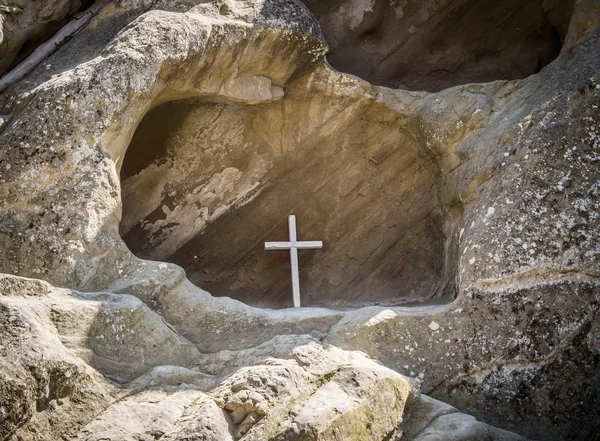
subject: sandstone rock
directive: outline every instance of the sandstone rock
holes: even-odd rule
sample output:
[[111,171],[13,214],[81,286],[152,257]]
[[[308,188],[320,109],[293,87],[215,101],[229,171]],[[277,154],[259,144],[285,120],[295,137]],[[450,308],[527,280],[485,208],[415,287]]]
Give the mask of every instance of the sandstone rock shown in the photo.
[[121,381],[132,380],[152,367],[175,362],[181,365],[193,365],[200,355],[196,347],[178,334],[158,315],[149,309],[136,297],[103,293],[81,293],[49,288],[38,281],[13,277],[13,286],[42,285],[44,295],[40,297],[40,291],[34,291],[34,295],[29,294],[30,290],[24,289],[17,298],[12,296],[3,301],[21,310],[28,310],[49,320],[63,344],[92,366]]
[[[80,430],[79,434],[69,439],[91,441],[95,440],[126,441],[160,439],[182,441],[186,439],[193,439],[205,441],[225,441],[230,440],[227,423],[220,409],[201,392],[192,390],[148,390],[129,397],[111,406],[104,412]],[[190,429],[190,425],[201,428],[200,432],[185,433]],[[175,429],[174,425],[180,421],[181,425]]]
[[[126,440],[158,438],[169,440],[223,440],[238,438],[262,440],[269,436],[273,439],[369,439],[378,440],[397,432],[405,409],[413,404],[416,394],[414,383],[358,353],[348,352],[323,344],[308,336],[280,336],[256,347],[235,352],[227,351],[198,358],[199,367],[213,375],[176,366],[158,366],[128,385],[129,391],[117,392],[58,341],[58,337],[81,352],[84,348],[99,352],[112,345],[120,349],[110,354],[113,363],[98,363],[95,357],[87,358],[104,373],[125,376],[136,369],[135,364],[126,368],[123,362],[136,362],[136,347],[160,344],[161,357],[184,362],[186,358],[171,342],[158,340],[160,323],[153,323],[153,313],[146,313],[136,319],[138,328],[131,321],[111,320],[111,327],[102,327],[106,342],[98,343],[92,338],[76,337],[81,329],[87,329],[91,337],[98,331],[89,320],[97,314],[100,323],[105,323],[98,301],[103,308],[112,308],[112,316],[125,306],[138,311],[140,303],[129,296],[102,294],[78,294],[69,301],[69,291],[56,289],[41,281],[4,276],[1,282],[12,289],[3,291],[2,306],[12,312],[6,329],[17,337],[3,339],[3,353],[12,358],[17,350],[25,350],[25,356],[40,349],[29,349],[20,317],[23,313],[37,318],[45,327],[40,334],[45,339],[55,329],[54,343],[44,345],[51,360],[58,358],[65,369],[64,373],[54,364],[47,384],[37,369],[45,364],[28,365],[43,389],[34,410],[18,415],[16,409],[25,406],[12,402],[17,396],[9,376],[4,379],[4,416],[21,419],[4,421],[7,435],[16,429],[18,436],[31,436],[35,439],[52,439],[52,434],[64,434],[63,439],[98,440]],[[107,409],[71,436],[67,435],[103,408]],[[140,357],[147,363],[157,362],[150,351]],[[13,360],[5,360],[9,372],[20,365]],[[126,329],[133,331],[132,340],[123,339],[121,332]],[[222,413],[212,399],[199,390],[206,390],[227,413]],[[459,416],[468,421],[470,426],[475,424],[473,417]],[[143,330],[148,323],[157,328],[150,332]],[[123,397],[112,405],[111,397]],[[414,410],[420,415],[426,414],[417,406]],[[230,428],[229,418],[236,427]]]
[[[133,382],[130,387],[152,387],[148,390],[134,392],[112,405],[86,425],[76,435],[64,439],[89,440],[134,440],[145,439],[226,441],[235,439],[254,440],[360,440],[405,439],[429,439],[441,430],[458,440],[470,435],[479,436],[483,434],[490,440],[518,441],[524,438],[485,425],[449,406],[424,396],[416,399],[415,383],[356,352],[348,352],[322,344],[307,336],[282,336],[265,343],[258,348],[239,351],[237,357],[249,366],[241,367],[220,353],[210,357],[212,362],[221,361],[222,382],[215,387],[209,386],[207,395],[188,383],[173,385],[184,377],[192,379],[192,371],[174,367],[161,367]],[[399,429],[404,415],[410,415],[403,425],[406,436]],[[160,384],[147,379],[162,377]],[[450,422],[442,419],[440,415],[452,417]],[[418,432],[423,438],[409,438]]]
[[342,367],[305,402],[293,409],[290,416],[281,424],[278,436],[274,439],[283,440],[301,439],[314,440],[342,440],[385,439],[398,431],[398,426],[405,408],[409,406],[414,399],[409,386],[392,371],[380,366],[354,366]]
[[440,416],[412,440],[418,441],[432,441],[436,440],[443,441],[495,440],[500,441],[523,441],[525,439],[512,433],[499,429],[493,428],[477,421],[471,416],[463,414],[455,413],[453,414]]
[[39,45],[53,34],[73,16],[93,2],[88,0],[53,0],[41,2],[30,0],[11,0],[9,4],[19,6],[24,12],[18,15],[10,15],[0,14],[0,49],[2,53],[0,57],[0,76],[10,67],[23,59]]
[[480,0],[442,1],[330,0],[303,0],[318,18],[330,48],[328,59],[336,69],[357,75],[375,84],[417,90],[438,91],[451,86],[495,80],[524,78],[537,72],[557,56],[566,35],[574,1],[509,1],[497,1],[492,4]]
[[[500,226],[493,222],[520,219],[526,214],[518,210],[486,217],[492,206],[474,207],[473,201],[511,200],[515,186],[503,186],[505,195],[484,195],[484,189],[491,185],[490,177],[519,174],[525,200],[533,174],[550,169],[559,174],[560,164],[539,163],[540,154],[526,154],[538,132],[524,129],[542,120],[547,111],[523,105],[531,102],[530,91],[545,84],[546,91],[535,92],[539,98],[553,90],[557,68],[572,56],[566,53],[541,75],[520,83],[499,83],[449,90],[436,95],[394,93],[355,82],[356,94],[326,87],[333,79],[325,72],[317,71],[310,76],[311,93],[294,83],[287,88],[289,94],[279,103],[266,104],[259,109],[193,101],[166,104],[153,110],[143,121],[132,142],[133,164],[126,155],[123,166],[124,218],[121,228],[128,246],[141,257],[171,261],[185,268],[190,279],[215,294],[232,296],[255,306],[269,307],[291,305],[287,254],[263,253],[263,241],[286,237],[285,216],[292,211],[298,215],[301,237],[319,237],[327,245],[323,251],[301,255],[302,283],[305,305],[355,307],[376,303],[386,305],[443,298],[446,302],[456,295],[458,240],[465,244],[471,239],[456,236],[480,216],[495,233]],[[499,135],[506,150],[490,156],[472,150]],[[546,238],[533,239],[553,244],[575,234],[561,227],[552,232],[539,230]],[[553,121],[557,131],[544,137],[551,143],[567,125],[566,117],[581,121],[581,117],[560,111],[562,121]],[[291,147],[281,152],[281,133],[268,128],[277,125],[284,128]],[[560,208],[540,219],[548,225],[557,225]],[[312,132],[336,140],[328,150],[321,149],[322,140]],[[492,252],[494,262],[516,262],[511,256]],[[231,126],[245,128],[229,132],[229,137],[219,135]],[[492,106],[501,106],[506,112],[489,113]],[[594,248],[593,239],[584,245],[588,254]],[[330,116],[311,115],[311,107]],[[556,263],[550,248],[543,254]],[[594,67],[579,66],[593,75]],[[522,252],[521,244],[508,252]],[[592,187],[573,191],[593,192]],[[522,151],[518,159],[510,152]],[[220,246],[226,237],[228,246]],[[151,149],[151,156],[141,154]]]
[[[148,261],[142,262],[137,261],[130,264],[124,278],[117,281],[108,288],[112,291],[119,293],[130,293],[141,299],[157,311],[185,337],[194,343],[203,352],[215,352],[225,349],[234,350],[256,346],[278,335],[285,334],[305,334],[315,331],[324,333],[343,316],[342,312],[325,309],[311,308],[288,310],[266,310],[249,307],[235,300],[227,298],[217,298],[191,284],[185,277],[185,273],[175,265]],[[146,278],[148,274],[154,275],[151,279]]]
[[[148,391],[138,392],[112,405],[104,412],[80,430],[75,439],[98,439],[121,440],[154,437],[177,440],[190,439],[222,440],[243,438],[247,440],[282,439],[297,439],[305,433],[314,433],[314,439],[374,439],[381,439],[380,433],[394,432],[401,419],[405,405],[411,405],[416,392],[412,383],[400,375],[368,359],[363,354],[346,352],[333,347],[326,347],[307,336],[281,336],[254,349],[247,349],[235,354],[246,367],[234,362],[225,354],[215,354],[206,358],[212,363],[212,370],[225,380],[215,387],[216,382],[206,382],[209,377],[199,372],[171,366],[156,368],[130,384],[129,388],[152,387]],[[316,402],[329,396],[324,403],[332,413],[333,418],[315,418]],[[213,401],[191,384],[199,384],[225,410],[225,414],[218,409]],[[331,388],[342,395],[331,395]],[[344,402],[351,404],[344,408]],[[229,419],[233,427],[229,428]]]
[[402,424],[403,434],[399,439],[410,441],[432,441],[436,440],[455,441],[481,440],[502,441],[526,441],[522,437],[506,431],[492,427],[477,421],[471,416],[459,413],[455,408],[422,394],[410,410],[410,414]]
[[[424,391],[485,422],[534,438],[588,440],[598,431],[600,362],[598,346],[599,265],[598,144],[600,69],[598,50],[600,11],[595,0],[575,2],[562,53],[539,73],[522,80],[466,85],[432,93],[385,89],[331,69],[322,57],[327,49],[314,17],[297,2],[277,0],[211,2],[123,0],[106,9],[83,31],[17,86],[0,95],[3,122],[0,131],[0,254],[2,326],[2,419],[0,439],[100,438],[226,439],[235,435],[264,440],[264,435],[334,439],[338,432],[350,440],[365,435],[378,440],[395,434],[406,400],[404,375],[422,378]],[[337,306],[340,310],[308,308],[297,311],[254,308],[227,297],[213,297],[187,280],[183,269],[170,263],[142,261],[129,250],[118,230],[137,254],[179,262],[195,283],[261,306],[283,307],[289,299],[288,270],[272,253],[261,253],[262,242],[284,233],[283,222],[291,210],[299,217],[300,237],[324,239],[328,248],[301,261],[307,305]],[[442,411],[413,436],[434,439],[450,425],[459,426],[454,439],[473,437],[514,438],[463,415]],[[564,14],[559,7],[547,16],[561,36],[565,33]],[[315,418],[315,408],[323,404],[328,415],[341,411],[331,426]],[[132,387],[118,389],[89,366]],[[348,350],[360,350],[381,362],[385,367]],[[139,425],[116,418],[122,415],[141,418]],[[396,306],[413,300],[428,305]],[[380,383],[387,394],[373,395]],[[324,343],[299,335],[312,333]]]
[[415,401],[406,414],[401,426],[403,439],[413,439],[423,432],[423,430],[429,427],[433,421],[442,416],[456,413],[458,411],[454,407],[434,399],[422,393]]
[[15,439],[44,440],[55,439],[88,420],[105,407],[118,395],[118,390],[62,344],[57,331],[50,319],[29,306],[27,301],[38,302],[47,294],[48,285],[43,282],[2,276],[0,299],[0,439]]
[[[310,338],[283,337],[274,340],[271,356],[257,365],[238,370],[213,392],[219,405],[228,411],[233,422],[236,426],[235,437],[251,440],[379,440],[396,431],[401,420],[404,409],[414,401],[415,393],[414,385],[407,379],[359,354],[346,353],[334,347],[325,347]],[[287,353],[289,359],[274,359]],[[259,354],[266,348],[260,348]]]
[[206,390],[211,388],[216,385],[217,379],[213,376],[209,375],[190,369],[179,366],[157,366],[129,383],[128,387],[134,389],[141,389],[153,387],[176,386],[183,384],[196,386],[201,390]]
[[176,361],[180,366],[192,365],[199,355],[196,346],[182,337],[159,316],[134,297],[101,293],[95,294],[79,294],[78,300],[62,299],[54,305],[51,312],[53,321],[66,345],[70,347],[91,365],[109,375],[126,380],[131,380],[152,367]]
[[[488,422],[533,437],[540,436],[537,432],[540,420],[568,437],[578,433],[591,433],[574,423],[575,419],[595,424],[597,409],[598,360],[593,344],[588,343],[592,324],[598,320],[598,282],[581,277],[578,281],[557,283],[553,285],[472,290],[451,306],[414,308],[366,309],[349,314],[332,331],[326,340],[337,346],[362,350],[402,373],[413,376],[421,374],[424,378],[423,392],[451,403],[460,409]],[[434,331],[428,326],[433,320],[441,327]],[[556,302],[560,302],[560,308],[551,307]],[[570,400],[568,396],[577,396],[578,400]],[[529,408],[527,414],[519,409]]]

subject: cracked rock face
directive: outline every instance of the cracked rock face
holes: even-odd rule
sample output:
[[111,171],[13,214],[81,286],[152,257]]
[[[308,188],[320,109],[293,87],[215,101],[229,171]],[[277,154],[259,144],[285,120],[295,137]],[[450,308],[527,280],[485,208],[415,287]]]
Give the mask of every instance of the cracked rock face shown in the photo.
[[[203,2],[126,0],[106,6],[88,26],[27,77],[0,96],[0,250],[0,440],[140,440],[458,440],[593,440],[600,429],[600,328],[599,204],[600,6],[595,0],[578,0],[568,15],[545,1],[541,7],[563,43],[560,55],[537,74],[518,80],[464,85],[432,93],[387,89],[331,69],[324,59],[327,47],[314,16],[299,2],[280,0]],[[326,240],[326,249],[301,255],[307,308],[289,310],[287,257],[261,250],[264,240],[286,240],[285,217],[292,212],[298,216],[300,239]]]

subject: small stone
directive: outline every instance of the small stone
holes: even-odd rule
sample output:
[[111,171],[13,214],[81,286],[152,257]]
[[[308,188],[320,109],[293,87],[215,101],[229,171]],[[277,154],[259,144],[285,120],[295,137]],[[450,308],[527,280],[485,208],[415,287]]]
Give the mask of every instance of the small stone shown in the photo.
[[428,325],[431,330],[435,331],[439,329],[440,327],[440,326],[437,322],[433,321]]

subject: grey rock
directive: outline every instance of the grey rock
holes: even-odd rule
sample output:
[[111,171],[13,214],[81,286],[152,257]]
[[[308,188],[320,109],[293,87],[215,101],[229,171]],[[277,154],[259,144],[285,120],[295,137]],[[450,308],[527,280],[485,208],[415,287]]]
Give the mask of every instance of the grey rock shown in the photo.
[[53,0],[41,2],[30,0],[10,0],[8,4],[20,7],[24,13],[16,15],[0,13],[0,76],[12,66],[22,60],[38,46],[51,36],[63,25],[85,7],[90,1],[72,0]]
[[489,426],[476,420],[471,416],[460,413],[456,408],[422,394],[410,409],[407,417],[401,426],[403,433],[398,439],[409,441],[443,440],[452,441],[486,440],[493,441],[525,441],[525,438],[509,432]]
[[[296,1],[160,2],[124,0],[106,9],[82,32],[15,87],[0,95],[3,123],[0,136],[0,249],[2,405],[1,438],[52,440],[61,437],[131,439],[153,437],[224,439],[237,436],[264,440],[266,436],[335,439],[337,431],[348,439],[381,439],[398,435],[398,424],[411,403],[404,392],[386,401],[387,392],[413,389],[404,375],[421,379],[424,391],[473,416],[445,413],[429,421],[416,436],[435,437],[454,424],[456,439],[478,437],[515,438],[483,424],[493,424],[531,438],[585,440],[598,432],[600,360],[598,356],[599,254],[598,206],[599,4],[593,0],[576,2],[560,56],[538,73],[521,80],[464,85],[433,93],[386,89],[331,69],[322,57],[327,49],[314,17]],[[283,232],[281,225],[292,210],[299,217],[300,237],[324,239],[329,248],[302,261],[306,305],[339,308],[260,309],[222,295],[227,294],[256,305],[277,308],[289,301],[287,268],[272,254],[261,253],[262,243]],[[143,134],[155,126],[165,138],[166,155]],[[330,426],[316,418],[315,408],[322,405],[328,416],[342,410]],[[131,252],[118,231],[136,253],[181,264],[145,261]],[[381,381],[392,388],[373,396]],[[190,282],[214,289],[217,298]],[[124,383],[120,388],[98,372]]]

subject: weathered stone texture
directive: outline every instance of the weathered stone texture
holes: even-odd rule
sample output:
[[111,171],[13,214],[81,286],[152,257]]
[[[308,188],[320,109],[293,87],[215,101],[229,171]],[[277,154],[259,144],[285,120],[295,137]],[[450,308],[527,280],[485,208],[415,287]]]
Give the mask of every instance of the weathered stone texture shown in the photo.
[[[386,89],[331,69],[323,59],[327,48],[314,17],[297,1],[275,0],[202,2],[121,0],[105,8],[90,25],[18,85],[0,95],[0,333],[0,439],[122,439],[291,440],[492,439],[591,440],[599,431],[600,391],[598,175],[600,82],[599,32],[600,6],[596,0],[580,0],[571,5],[541,4],[564,44],[558,57],[537,74],[520,80],[464,85],[433,93]],[[341,308],[260,309],[227,297],[215,297],[191,283],[179,263],[198,284],[264,307],[285,307],[289,288],[284,258],[261,250],[264,240],[285,239],[284,220],[292,212],[299,216],[300,238],[325,240],[327,249],[302,261],[307,304]],[[417,396],[419,389],[455,407]],[[495,5],[511,12],[514,1]],[[428,304],[397,306],[414,300]],[[139,256],[170,261],[142,261]]]
[[0,283],[0,440],[11,439],[11,435],[18,433],[18,439],[39,440],[57,439],[67,430],[82,424],[109,404],[117,393],[116,388],[104,380],[103,376],[89,366],[63,345],[59,333],[50,320],[50,307],[46,302],[53,288],[42,282],[3,276]]
[[38,45],[46,40],[51,36],[72,17],[87,7],[94,0],[52,0],[48,1],[20,0],[10,0],[7,4],[19,7],[23,10],[22,14],[0,14],[0,75],[4,73],[12,66],[21,61],[35,49]]
[[540,70],[557,56],[565,39],[574,4],[574,0],[511,0],[490,2],[483,0],[303,0],[318,18],[330,48],[327,58],[336,69],[354,74],[375,84],[417,90],[438,91],[448,87],[475,82],[524,78]]

